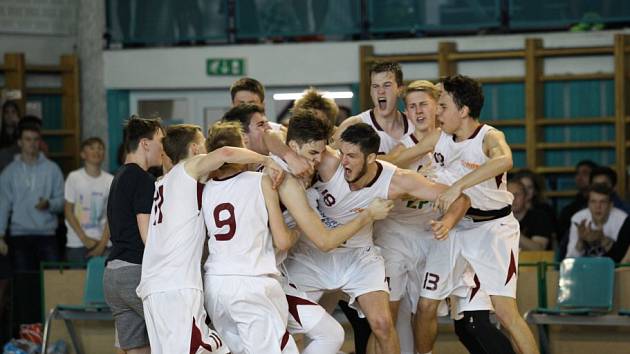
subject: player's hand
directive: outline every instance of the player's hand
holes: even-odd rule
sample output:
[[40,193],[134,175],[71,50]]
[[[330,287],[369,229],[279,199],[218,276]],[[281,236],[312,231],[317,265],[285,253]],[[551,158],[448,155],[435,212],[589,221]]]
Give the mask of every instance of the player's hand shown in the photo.
[[0,237],[0,255],[5,256],[8,254],[8,246],[4,238],[5,237]]
[[283,181],[285,176],[285,171],[275,162],[270,158],[266,159],[264,164],[266,172],[268,173],[272,180],[272,187],[275,191]]
[[87,253],[87,257],[89,258],[97,256],[101,256],[104,252],[106,247],[106,244],[103,244],[99,242],[94,248]]
[[288,165],[290,171],[294,176],[303,178],[312,176],[314,170],[312,164],[305,158],[294,153],[286,155],[286,161]]
[[430,163],[423,165],[421,169],[418,172],[422,175],[428,179],[432,181],[435,181],[437,177],[437,173],[435,165],[433,163]]
[[367,209],[371,217],[375,220],[381,220],[386,218],[394,205],[393,201],[379,198],[375,198],[370,204]]
[[88,250],[92,250],[96,245],[97,247],[98,241],[95,240],[88,237],[84,235],[81,239],[81,241]]
[[585,219],[578,224],[574,224],[576,225],[579,239],[589,243],[596,241],[601,239],[603,235],[600,230],[593,230],[591,221],[589,222]]
[[436,220],[431,220],[430,224],[434,235],[434,238],[438,240],[445,240],[448,236],[449,231],[451,230],[451,226],[448,226],[447,223],[442,220],[434,221]]
[[35,206],[36,209],[41,210],[47,210],[49,207],[49,201],[46,199],[40,197],[38,202]]
[[453,202],[460,196],[462,192],[461,188],[455,185],[452,185],[446,190],[440,194],[434,203],[434,209],[438,209],[442,211],[442,212],[446,212]]

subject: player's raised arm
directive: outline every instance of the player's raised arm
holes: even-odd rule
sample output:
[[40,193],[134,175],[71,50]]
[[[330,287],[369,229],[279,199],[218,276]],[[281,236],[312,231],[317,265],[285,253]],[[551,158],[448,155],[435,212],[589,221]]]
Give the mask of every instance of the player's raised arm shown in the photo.
[[224,146],[207,154],[196,155],[185,162],[185,168],[187,173],[194,178],[198,180],[209,174],[209,173],[218,169],[223,165],[227,163],[242,164],[262,164],[266,163],[269,157],[257,153],[248,149],[228,146]]
[[[447,190],[448,186],[430,181],[419,173],[399,169],[393,177],[390,187],[389,196],[390,199],[397,199],[402,197],[408,195],[420,200],[435,201],[443,191]],[[438,239],[442,239],[446,237],[448,233],[464,216],[470,205],[470,200],[465,194],[460,194],[446,211],[440,221],[432,223],[434,234]]]
[[494,177],[502,175],[511,169],[513,165],[512,152],[506,141],[503,133],[493,129],[488,132],[485,137],[483,143],[483,148],[484,152],[490,159],[478,168],[463,177],[456,182],[438,197],[435,204],[442,209],[447,209],[455,199],[459,195],[468,188]]
[[408,166],[413,162],[418,160],[433,150],[442,132],[438,129],[423,137],[422,140],[415,145],[408,148],[394,149],[384,156],[378,158],[380,159],[388,161],[399,167],[404,168]]
[[363,227],[371,222],[385,218],[393,206],[393,202],[380,199],[373,201],[369,208],[362,211],[350,222],[333,229],[328,229],[321,221],[320,216],[309,204],[303,187],[295,178],[288,176],[279,189],[279,195],[282,202],[287,208],[304,234],[315,244],[318,249],[327,252],[337,247],[357,233]]
[[296,241],[298,236],[297,231],[289,229],[285,222],[280,208],[278,195],[277,191],[273,190],[271,179],[266,174],[262,179],[262,188],[268,215],[269,225],[272,235],[275,248],[281,251],[286,251],[291,248]]

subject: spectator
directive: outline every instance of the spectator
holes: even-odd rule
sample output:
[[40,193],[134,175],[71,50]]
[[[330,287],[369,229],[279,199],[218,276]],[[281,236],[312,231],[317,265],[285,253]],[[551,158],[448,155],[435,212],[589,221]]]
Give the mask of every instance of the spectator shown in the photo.
[[556,221],[556,214],[549,202],[544,198],[545,184],[542,176],[530,170],[524,169],[515,175],[515,179],[519,180],[524,185],[526,194],[526,205],[528,210],[533,209],[539,210],[545,214],[548,220],[554,225]]
[[593,161],[589,160],[582,160],[576,165],[575,184],[578,192],[573,201],[564,207],[561,211],[558,220],[557,234],[560,239],[564,238],[568,233],[572,216],[577,212],[587,207],[588,203],[588,196],[591,172],[598,166]]
[[13,265],[16,272],[39,270],[39,261],[59,261],[59,253],[55,234],[58,224],[57,214],[61,213],[63,209],[63,176],[59,167],[40,153],[41,132],[38,124],[20,124],[18,144],[20,148],[20,153],[13,162],[9,164],[0,176],[0,251],[6,255],[7,246],[4,239],[10,214],[12,222],[8,228],[11,235],[11,246],[13,250]]
[[9,100],[4,103],[2,107],[2,116],[0,134],[0,148],[10,147],[15,145],[17,141],[18,123],[21,117],[19,107],[16,101]]
[[135,353],[150,353],[149,343],[145,325],[142,301],[136,294],[136,289],[140,281],[143,252],[148,230],[154,191],[154,179],[147,171],[150,167],[161,165],[162,143],[163,131],[159,120],[133,117],[125,125],[125,163],[118,170],[111,184],[107,207],[107,217],[111,235],[112,249],[109,255],[103,278],[104,293],[106,301],[112,310],[120,348],[126,351],[133,349]]
[[612,200],[613,206],[626,212],[626,213],[630,212],[630,209],[617,194],[614,190],[616,186],[617,182],[617,175],[615,171],[611,168],[607,166],[600,166],[592,170],[590,177],[590,185],[602,183],[608,186],[612,190]]
[[2,111],[2,118],[0,122],[1,127],[0,130],[0,172],[10,163],[12,162],[15,156],[21,152],[17,144],[17,138],[16,136],[18,129],[17,125],[20,120],[20,114],[18,104],[14,101],[6,101],[3,106]]
[[109,229],[106,225],[106,209],[109,191],[113,176],[100,168],[104,159],[105,145],[101,138],[91,137],[82,142],[80,148],[80,155],[84,163],[84,167],[71,172],[66,179],[65,188],[65,214],[67,229],[66,260],[76,262],[83,262],[89,257],[102,255],[111,244],[109,240]]
[[540,209],[532,208],[528,209],[526,205],[526,195],[525,186],[518,180],[511,179],[508,183],[507,188],[514,196],[512,207],[513,214],[519,221],[521,233],[520,236],[520,248],[527,251],[530,250],[534,251],[545,250],[549,246],[553,231],[553,224],[546,213]]
[[607,256],[618,262],[623,258],[627,251],[630,240],[628,229],[630,227],[626,212],[614,207],[612,201],[613,190],[606,184],[596,183],[591,186],[588,196],[588,208],[581,210],[572,217],[566,257],[595,256]]

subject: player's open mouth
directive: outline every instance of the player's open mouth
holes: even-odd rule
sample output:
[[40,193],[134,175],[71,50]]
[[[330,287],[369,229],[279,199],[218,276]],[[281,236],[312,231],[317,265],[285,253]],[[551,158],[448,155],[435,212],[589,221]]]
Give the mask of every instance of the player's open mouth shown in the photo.
[[382,111],[386,109],[387,105],[387,99],[383,97],[379,97],[378,100],[378,105],[380,110]]

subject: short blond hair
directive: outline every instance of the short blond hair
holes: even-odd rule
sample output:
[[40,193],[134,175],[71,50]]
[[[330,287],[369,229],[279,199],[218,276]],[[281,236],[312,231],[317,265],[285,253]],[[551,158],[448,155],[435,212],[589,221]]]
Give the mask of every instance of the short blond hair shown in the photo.
[[405,99],[407,95],[413,92],[425,92],[430,96],[436,101],[438,100],[441,92],[440,88],[438,86],[427,80],[417,80],[408,84],[405,89],[404,95]]
[[208,130],[208,136],[206,140],[206,147],[208,152],[213,151],[225,146],[240,147],[244,146],[242,134],[244,133],[241,124],[238,122],[227,122],[219,121],[211,126]]
[[324,97],[321,93],[311,86],[310,88],[305,91],[303,96],[295,101],[294,108],[296,110],[306,109],[322,111],[328,120],[328,124],[334,126],[339,112],[339,108],[333,99]]

